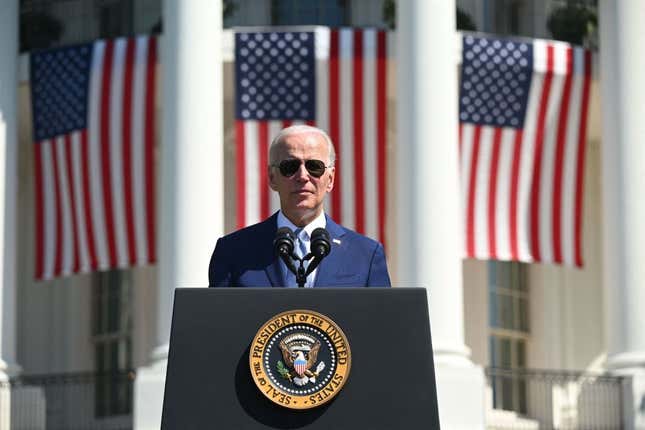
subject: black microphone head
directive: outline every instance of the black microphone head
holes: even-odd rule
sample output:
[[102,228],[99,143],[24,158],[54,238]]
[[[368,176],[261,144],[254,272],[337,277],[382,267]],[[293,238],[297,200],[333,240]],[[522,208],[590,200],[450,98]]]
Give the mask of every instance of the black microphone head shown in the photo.
[[273,244],[274,248],[274,252],[279,256],[287,255],[288,256],[292,254],[294,248],[295,236],[293,232],[287,227],[282,227],[277,230],[275,238]]
[[327,230],[323,228],[317,228],[312,231],[311,237],[311,251],[317,258],[321,258],[326,257],[330,253],[331,249],[331,241],[330,236]]

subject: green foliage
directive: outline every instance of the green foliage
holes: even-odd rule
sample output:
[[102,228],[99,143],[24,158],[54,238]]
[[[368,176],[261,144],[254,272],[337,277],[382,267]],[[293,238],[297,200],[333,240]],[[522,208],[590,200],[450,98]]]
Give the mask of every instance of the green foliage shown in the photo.
[[[383,20],[391,30],[396,27],[396,0],[384,0],[382,11]],[[461,9],[457,7],[456,16],[456,24],[458,30],[473,31],[477,31],[476,25],[470,15]]]
[[568,42],[574,44],[582,45],[586,37],[592,33],[597,26],[597,16],[596,11],[580,4],[569,3],[565,6],[558,7],[552,10],[547,20],[547,27],[554,39]]
[[235,11],[238,7],[237,3],[233,0],[223,0],[223,17],[226,18],[230,17]]
[[457,16],[456,21],[457,29],[465,31],[477,31],[476,25],[470,15],[464,11],[460,8],[457,8]]
[[63,26],[61,22],[51,15],[45,12],[35,11],[20,13],[20,52],[24,52],[36,49],[44,49],[53,46],[60,38],[63,32]]
[[396,5],[395,0],[385,0],[383,4],[382,11],[383,21],[387,24],[388,28],[393,29],[396,27]]
[[276,366],[279,374],[284,378],[286,379],[290,379],[290,374],[289,370],[285,367],[282,361],[278,361]]

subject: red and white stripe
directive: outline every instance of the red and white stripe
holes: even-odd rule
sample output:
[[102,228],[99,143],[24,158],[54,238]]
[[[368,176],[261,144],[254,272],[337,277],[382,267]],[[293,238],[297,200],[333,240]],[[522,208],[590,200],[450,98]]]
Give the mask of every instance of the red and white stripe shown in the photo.
[[303,360],[301,361],[299,360],[295,362],[294,366],[294,370],[296,370],[297,374],[301,377],[304,375],[307,369],[307,362]]
[[[347,227],[383,242],[385,238],[386,170],[386,104],[387,32],[370,29],[362,30],[344,29],[338,30],[318,29],[316,33],[316,90],[317,106],[316,121],[306,122],[328,131],[336,149],[336,168],[335,187],[326,203],[326,211],[333,219]],[[279,208],[278,196],[269,189],[267,181],[268,150],[270,142],[280,129],[299,122],[277,121],[236,120],[237,171],[245,173],[237,177],[238,198],[237,207],[237,226],[242,227],[261,221]]]
[[94,42],[88,99],[88,118],[87,129],[35,143],[36,245],[36,279],[48,279],[69,274],[152,263],[156,261],[155,242],[155,217],[153,156],[155,105],[155,80],[157,56],[157,39],[143,36],[136,38]]
[[273,193],[269,187],[268,179],[269,149],[272,138],[282,129],[291,125],[304,124],[314,125],[314,121],[282,121],[236,120],[236,171],[245,173],[237,176],[236,181],[237,190],[242,190],[237,200],[237,223],[238,229],[261,221],[280,208],[278,193]]
[[534,55],[534,70],[523,130],[460,124],[461,179],[466,237],[466,256],[471,258],[562,263],[568,265],[582,266],[582,211],[583,183],[589,89],[591,80],[591,52],[564,43],[536,40],[533,45]]

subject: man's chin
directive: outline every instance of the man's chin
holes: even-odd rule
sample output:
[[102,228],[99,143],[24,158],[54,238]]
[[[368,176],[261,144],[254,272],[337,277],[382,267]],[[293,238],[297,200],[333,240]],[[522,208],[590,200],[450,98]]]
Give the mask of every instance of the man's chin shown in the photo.
[[304,204],[302,205],[297,205],[293,208],[292,212],[299,215],[306,215],[310,214],[316,210],[310,205],[308,204]]
[[309,200],[313,198],[314,194],[310,192],[304,191],[302,192],[296,192],[292,194],[294,200],[297,201]]
[[292,207],[296,210],[310,210],[315,207],[315,203],[312,198],[311,194],[301,194],[303,195],[298,194],[292,201]]
[[299,219],[311,219],[315,218],[318,214],[320,209],[321,212],[323,208],[318,208],[314,205],[310,204],[311,203],[306,204],[303,202],[299,204],[291,207],[289,211],[290,214]]

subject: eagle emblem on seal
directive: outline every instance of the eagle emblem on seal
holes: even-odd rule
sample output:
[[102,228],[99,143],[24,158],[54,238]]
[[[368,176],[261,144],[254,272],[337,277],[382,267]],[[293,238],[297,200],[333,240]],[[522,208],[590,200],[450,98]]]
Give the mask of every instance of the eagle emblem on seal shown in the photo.
[[316,382],[316,378],[325,367],[325,363],[322,361],[318,362],[317,357],[322,343],[317,339],[305,333],[294,333],[287,336],[280,341],[279,346],[284,361],[278,361],[277,366],[278,373],[284,378],[298,386],[302,386],[307,384]]

